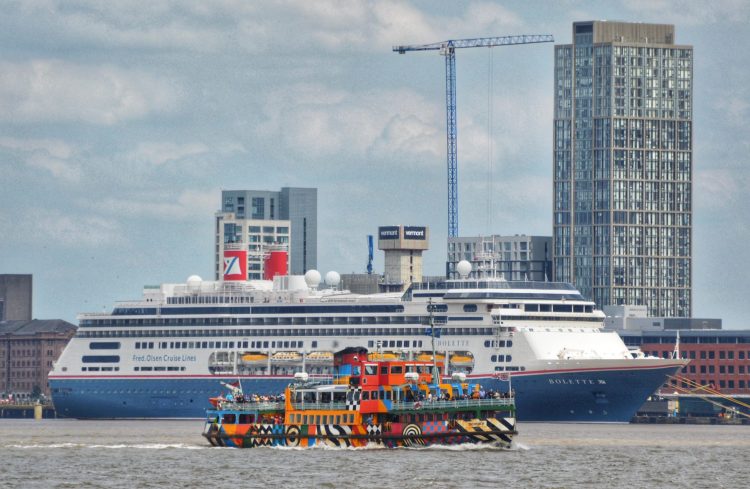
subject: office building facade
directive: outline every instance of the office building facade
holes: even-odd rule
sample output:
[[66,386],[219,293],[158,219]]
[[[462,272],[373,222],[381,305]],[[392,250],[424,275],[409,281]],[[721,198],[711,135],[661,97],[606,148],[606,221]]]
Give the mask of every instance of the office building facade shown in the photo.
[[469,261],[472,265],[471,276],[475,278],[486,277],[502,277],[507,280],[526,281],[550,281],[552,264],[551,256],[552,238],[547,236],[531,236],[521,235],[509,236],[494,235],[490,236],[462,237],[448,237],[448,258],[446,266],[447,277],[451,279],[459,278],[455,268],[458,262],[464,260]]
[[278,191],[234,190],[222,191],[222,210],[216,214],[216,225],[215,262],[216,278],[220,279],[223,268],[223,252],[225,243],[244,243],[248,251],[248,274],[255,278],[258,270],[250,270],[250,260],[266,252],[269,245],[287,247],[289,252],[289,273],[294,274],[302,274],[317,267],[317,189],[285,187]]
[[608,305],[646,305],[650,317],[691,317],[693,135],[692,108],[693,50],[691,46],[675,44],[673,25],[594,21],[573,23],[573,44],[555,46],[553,264],[555,280],[570,282],[601,307]]

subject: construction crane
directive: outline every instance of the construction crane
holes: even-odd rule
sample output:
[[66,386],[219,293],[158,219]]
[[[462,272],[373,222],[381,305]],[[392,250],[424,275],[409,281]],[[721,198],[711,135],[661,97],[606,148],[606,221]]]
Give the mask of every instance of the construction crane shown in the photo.
[[373,235],[369,235],[367,236],[368,240],[368,261],[366,269],[367,270],[367,274],[372,274],[373,268],[372,264],[373,260]]
[[446,59],[446,104],[447,126],[447,154],[448,176],[448,237],[454,237],[458,236],[458,209],[457,186],[458,175],[457,162],[456,96],[455,49],[463,48],[486,47],[554,42],[553,35],[519,35],[515,36],[452,40],[423,45],[416,45],[394,46],[392,51],[404,54],[409,51],[427,51],[438,50]]

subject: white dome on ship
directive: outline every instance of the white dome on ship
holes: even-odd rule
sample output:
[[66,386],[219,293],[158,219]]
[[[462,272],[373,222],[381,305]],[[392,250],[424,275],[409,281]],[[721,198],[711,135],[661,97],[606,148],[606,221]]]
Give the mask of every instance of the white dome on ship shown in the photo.
[[456,270],[461,278],[466,278],[472,272],[472,267],[471,263],[465,260],[461,260],[456,266]]
[[305,272],[304,279],[308,287],[313,288],[317,288],[321,281],[321,276],[320,272],[314,269],[312,269]]
[[338,285],[340,281],[340,276],[338,272],[334,271],[330,271],[326,274],[325,279],[325,283],[329,286],[334,287]]
[[202,280],[201,276],[196,275],[192,275],[188,277],[186,282],[188,291],[195,293],[199,292],[201,288]]

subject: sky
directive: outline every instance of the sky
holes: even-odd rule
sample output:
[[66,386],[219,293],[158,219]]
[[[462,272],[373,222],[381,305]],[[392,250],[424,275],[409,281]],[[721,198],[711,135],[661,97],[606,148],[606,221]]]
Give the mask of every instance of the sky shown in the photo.
[[[140,298],[143,285],[183,281],[193,273],[213,280],[214,213],[219,210],[221,189],[277,190],[284,186],[318,187],[318,270],[364,273],[367,262],[367,236],[386,224],[428,225],[431,229],[430,250],[425,253],[425,274],[442,274],[446,258],[447,206],[444,59],[435,52],[393,53],[393,45],[434,43],[442,40],[527,34],[552,34],[559,45],[571,43],[572,21],[613,20],[675,24],[677,44],[694,45],[694,140],[693,317],[723,318],[725,328],[750,328],[745,309],[750,254],[750,200],[746,192],[750,179],[750,49],[750,2],[665,0],[591,1],[263,1],[96,1],[0,0],[0,255],[0,273],[32,273],[34,282],[34,317],[75,321],[77,313],[109,310],[116,301]],[[552,235],[553,47],[552,43],[459,50],[456,55],[457,81],[459,235]],[[374,270],[383,271],[383,253],[376,251]]]

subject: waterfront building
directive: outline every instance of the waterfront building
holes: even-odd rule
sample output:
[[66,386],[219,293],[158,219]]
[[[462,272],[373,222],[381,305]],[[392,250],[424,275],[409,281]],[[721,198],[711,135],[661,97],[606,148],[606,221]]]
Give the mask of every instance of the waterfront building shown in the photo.
[[48,374],[65,347],[76,331],[76,326],[58,318],[57,320],[17,320],[0,322],[0,394],[12,394],[24,397],[34,394],[50,395],[48,383]]
[[317,189],[285,187],[278,191],[234,190],[222,190],[222,208],[216,215],[215,242],[215,276],[218,280],[222,275],[224,268],[225,244],[234,249],[241,245],[248,253],[247,273],[249,279],[263,278],[263,257],[272,249],[287,249],[289,253],[288,271],[293,274],[302,274],[317,267]]
[[0,321],[13,320],[31,320],[32,316],[32,274],[0,274]]
[[555,46],[553,263],[555,280],[574,283],[583,295],[592,299],[601,307],[608,305],[646,305],[649,317],[691,317],[693,135],[692,110],[693,46],[675,44],[674,25],[594,21],[573,23],[573,43]]
[[550,281],[552,277],[551,271],[552,263],[551,256],[552,238],[547,236],[533,236],[519,235],[509,236],[494,235],[490,236],[462,237],[448,237],[448,259],[446,265],[446,274],[448,278],[455,279],[459,278],[456,267],[459,261],[466,260],[472,264],[472,271],[469,277],[476,278],[488,276],[505,278],[506,280],[523,281]]
[[[720,391],[723,395],[750,395],[750,330],[665,330],[650,331],[622,330],[618,332],[626,345],[640,348],[646,355],[663,358],[672,358],[676,351],[679,358],[691,360],[678,375],[684,379],[670,379],[662,390],[671,393],[676,386],[682,389],[695,390],[689,381]],[[675,348],[679,336],[679,348]],[[696,394],[701,394],[700,390],[696,390]]]

